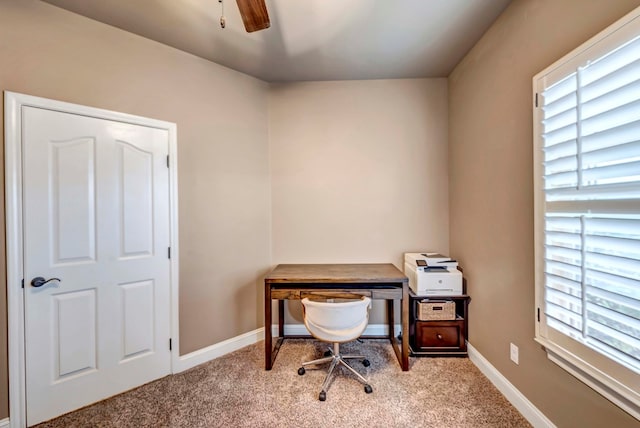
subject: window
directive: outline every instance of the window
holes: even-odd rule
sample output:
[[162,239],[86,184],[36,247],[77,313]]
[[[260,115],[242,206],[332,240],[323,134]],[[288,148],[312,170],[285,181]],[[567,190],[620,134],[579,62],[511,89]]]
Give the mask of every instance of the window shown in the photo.
[[640,7],[615,24],[534,77],[534,152],[536,272],[536,340],[546,347],[548,357],[640,420]]

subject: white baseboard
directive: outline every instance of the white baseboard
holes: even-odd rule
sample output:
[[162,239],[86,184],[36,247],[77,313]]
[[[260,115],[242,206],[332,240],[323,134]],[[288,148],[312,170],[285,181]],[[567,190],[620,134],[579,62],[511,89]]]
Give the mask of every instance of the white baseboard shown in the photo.
[[0,420],[0,428],[6,428],[10,427],[10,420],[9,418],[5,418],[5,419]]
[[[264,339],[264,328],[260,328],[250,332],[234,337],[224,341],[198,350],[184,355],[180,356],[177,363],[173,368],[173,373],[178,373],[189,369],[244,347],[255,343]],[[374,324],[368,326],[363,334],[366,335],[388,335],[388,326],[385,324]],[[285,335],[307,335],[309,334],[304,324],[292,324],[290,325],[285,325]],[[272,336],[277,335],[278,326],[272,326]],[[396,335],[401,331],[400,325],[395,325]]]
[[[389,329],[387,324],[369,324],[363,333],[364,336],[370,335],[373,336],[384,336],[388,335],[388,331]],[[292,336],[301,335],[310,335],[304,324],[285,324],[284,329],[285,335],[294,335]],[[401,325],[397,324],[395,327],[395,335],[399,334],[401,330]],[[277,335],[278,327],[277,325],[272,327],[272,335],[275,336]]]
[[180,356],[178,362],[173,368],[173,373],[178,373],[207,362],[219,357],[257,342],[264,339],[264,328],[260,328],[215,344],[184,355]]
[[468,357],[479,369],[497,388],[520,413],[536,428],[556,428],[554,424],[538,409],[485,358],[470,344],[467,341]]

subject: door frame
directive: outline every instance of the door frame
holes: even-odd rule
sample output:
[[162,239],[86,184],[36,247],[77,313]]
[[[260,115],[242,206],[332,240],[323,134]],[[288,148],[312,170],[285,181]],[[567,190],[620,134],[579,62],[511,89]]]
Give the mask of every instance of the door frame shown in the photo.
[[23,231],[22,134],[22,108],[27,106],[161,129],[168,131],[169,141],[169,187],[170,243],[171,248],[170,269],[170,333],[172,340],[170,373],[174,373],[179,364],[179,341],[178,306],[179,272],[178,208],[177,164],[177,127],[174,123],[33,96],[8,91],[4,91],[5,161],[5,188],[7,299],[8,339],[9,399],[10,427],[26,427],[26,372],[25,349],[23,269]]

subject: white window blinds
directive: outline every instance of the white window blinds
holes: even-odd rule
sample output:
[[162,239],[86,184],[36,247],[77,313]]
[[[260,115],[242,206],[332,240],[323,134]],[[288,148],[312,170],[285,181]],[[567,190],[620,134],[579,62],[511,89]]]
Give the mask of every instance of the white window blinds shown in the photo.
[[[542,91],[544,171],[545,201],[587,201],[608,200],[612,212],[616,208],[615,199],[640,199],[640,36],[591,63],[587,62],[568,77]],[[595,215],[587,203],[573,206],[569,213],[548,203],[545,218],[545,251],[546,313],[549,325],[596,349],[614,356],[640,373],[640,215],[625,214],[603,211]]]
[[536,279],[538,314],[537,339],[567,359],[571,367],[581,367],[595,377],[605,393],[613,391],[613,400],[640,419],[640,19],[638,10],[627,22],[564,58],[534,78],[537,108],[534,117],[536,144]]
[[[574,72],[561,81],[545,89],[542,93],[543,122],[545,191],[547,200],[565,200],[615,198],[640,198],[640,137],[640,36],[610,54],[581,66]],[[610,190],[615,190],[615,195],[607,196]],[[625,184],[636,184],[632,186],[619,186]]]

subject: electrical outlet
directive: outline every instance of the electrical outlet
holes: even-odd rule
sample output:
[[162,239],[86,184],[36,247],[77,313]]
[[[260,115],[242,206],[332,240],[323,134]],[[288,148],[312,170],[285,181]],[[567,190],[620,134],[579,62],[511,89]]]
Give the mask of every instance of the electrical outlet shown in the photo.
[[519,365],[519,347],[512,343],[510,343],[510,358],[515,364]]

